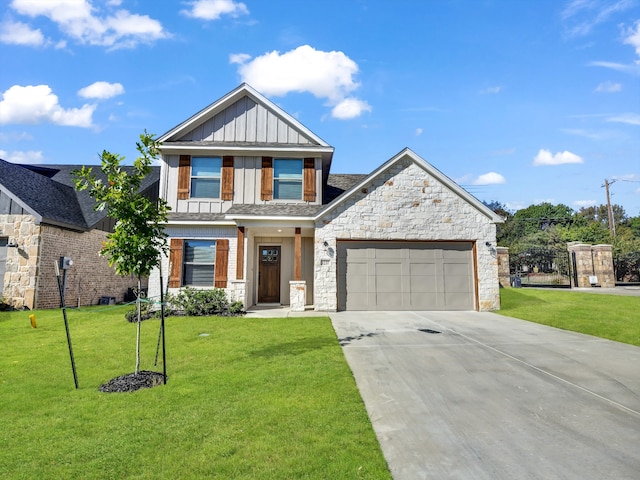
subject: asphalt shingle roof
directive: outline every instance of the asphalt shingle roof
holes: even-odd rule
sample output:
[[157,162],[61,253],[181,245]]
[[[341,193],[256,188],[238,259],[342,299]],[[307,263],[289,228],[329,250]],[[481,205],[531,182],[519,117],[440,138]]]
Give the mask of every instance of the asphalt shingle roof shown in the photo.
[[[0,185],[17,197],[46,221],[83,230],[91,228],[106,216],[106,211],[94,211],[95,202],[89,195],[87,191],[76,192],[72,171],[79,169],[82,165],[24,165],[14,164],[0,159]],[[142,192],[159,181],[159,167],[153,167],[151,172],[144,180],[141,188]],[[98,166],[94,166],[94,171],[99,177],[103,176]],[[123,167],[128,170],[133,167]]]

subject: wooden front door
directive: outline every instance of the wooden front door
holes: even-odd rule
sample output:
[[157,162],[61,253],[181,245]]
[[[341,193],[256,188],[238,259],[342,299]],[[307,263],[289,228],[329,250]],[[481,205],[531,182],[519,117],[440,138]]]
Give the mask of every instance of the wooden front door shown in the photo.
[[260,255],[258,289],[258,303],[280,303],[280,276],[281,250],[280,246],[261,246],[259,250]]

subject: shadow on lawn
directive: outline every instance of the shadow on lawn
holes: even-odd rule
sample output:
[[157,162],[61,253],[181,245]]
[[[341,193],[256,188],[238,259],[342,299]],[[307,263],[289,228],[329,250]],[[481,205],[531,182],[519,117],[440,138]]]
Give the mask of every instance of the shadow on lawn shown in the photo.
[[[501,309],[506,309],[510,308],[528,306],[545,305],[549,303],[549,301],[532,296],[526,294],[527,289],[517,289],[511,288],[508,293],[501,295]],[[530,288],[529,290],[533,292]]]
[[295,356],[311,351],[324,348],[335,345],[335,340],[324,337],[314,337],[312,338],[305,338],[293,341],[280,343],[250,352],[251,356],[264,357],[269,357],[289,355]]

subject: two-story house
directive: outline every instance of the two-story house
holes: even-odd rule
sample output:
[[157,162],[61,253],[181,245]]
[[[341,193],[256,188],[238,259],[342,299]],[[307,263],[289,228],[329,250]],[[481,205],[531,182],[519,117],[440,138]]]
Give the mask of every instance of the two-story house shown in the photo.
[[[247,307],[263,304],[290,305],[293,311],[308,308],[324,311],[344,310],[493,310],[499,308],[499,294],[495,224],[502,219],[462,188],[409,149],[405,149],[367,175],[335,175],[330,173],[334,148],[247,84],[243,84],[160,137],[162,158],[160,192],[172,208],[166,230],[170,238],[170,254],[162,263],[170,292],[189,285],[195,288],[224,288],[232,299],[242,300]],[[159,295],[159,271],[150,277],[149,294]]]

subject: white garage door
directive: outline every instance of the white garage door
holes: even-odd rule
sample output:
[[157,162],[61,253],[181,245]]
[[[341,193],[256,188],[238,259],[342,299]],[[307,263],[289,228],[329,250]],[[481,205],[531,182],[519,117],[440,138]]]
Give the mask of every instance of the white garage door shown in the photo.
[[475,310],[474,292],[473,244],[469,242],[364,242],[342,241],[338,243],[338,309],[344,310]]

